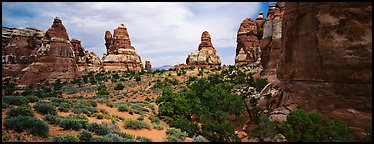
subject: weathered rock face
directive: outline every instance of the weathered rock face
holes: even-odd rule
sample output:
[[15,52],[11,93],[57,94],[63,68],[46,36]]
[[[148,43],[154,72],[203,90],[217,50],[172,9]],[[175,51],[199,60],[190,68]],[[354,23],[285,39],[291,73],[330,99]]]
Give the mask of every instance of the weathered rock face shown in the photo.
[[90,72],[91,71],[99,71],[100,69],[101,61],[99,57],[98,58],[94,52],[88,52],[87,49],[86,51],[82,45],[80,40],[76,39],[73,39],[69,42],[71,42],[75,56],[76,61],[78,65],[80,71],[84,74],[86,74]]
[[106,43],[107,53],[103,58],[103,66],[104,70],[108,70],[133,71],[137,72],[141,70],[142,68],[142,64],[140,56],[136,53],[135,49],[131,44],[127,29],[124,24],[121,24],[118,28],[114,30],[114,35],[112,36],[110,32],[106,30],[105,37]]
[[279,64],[279,61],[281,53],[281,48],[282,26],[282,19],[284,11],[284,2],[276,2],[278,3],[274,6],[269,6],[268,14],[266,20],[264,24],[263,37],[259,45],[260,45],[262,54],[261,55],[261,64],[264,70],[263,75],[277,79],[276,78],[276,71]]
[[30,64],[35,61],[36,57],[36,52],[37,48],[41,46],[43,37],[45,32],[41,30],[33,28],[29,28],[23,29],[12,28],[2,27],[2,75],[4,76],[8,75],[19,76],[23,74],[21,70],[26,67]]
[[190,54],[188,56],[186,60],[186,64],[189,65],[221,65],[221,60],[212,44],[210,35],[209,34],[206,30],[202,33],[201,42],[198,49],[199,50],[194,51]]
[[286,9],[283,18],[283,23],[282,54],[277,72],[278,78],[281,82],[281,86],[283,90],[283,94],[279,99],[277,107],[287,106],[295,103],[300,108],[309,111],[317,111],[326,117],[332,117],[342,119],[348,121],[351,126],[363,128],[367,124],[372,122],[372,25],[372,8],[371,3],[348,3],[350,2],[330,3],[325,2],[319,3],[294,3],[290,2],[285,5]]
[[72,45],[69,40],[69,38],[65,28],[60,19],[57,16],[54,20],[52,27],[48,29],[42,39],[42,43],[41,47],[37,49],[36,56],[37,54],[36,61],[31,64],[27,67],[21,71],[25,71],[25,75],[20,79],[20,84],[30,84],[39,83],[48,80],[52,80],[56,79],[67,80],[81,76],[77,66]]
[[255,63],[260,61],[261,50],[259,46],[259,43],[262,37],[263,33],[263,29],[264,19],[263,14],[264,13],[260,12],[259,16],[254,20],[250,18],[246,18],[241,24],[237,34],[237,44],[235,61],[235,65],[251,64],[255,64]]
[[152,70],[151,62],[149,61],[145,61],[145,70],[149,70],[147,71]]

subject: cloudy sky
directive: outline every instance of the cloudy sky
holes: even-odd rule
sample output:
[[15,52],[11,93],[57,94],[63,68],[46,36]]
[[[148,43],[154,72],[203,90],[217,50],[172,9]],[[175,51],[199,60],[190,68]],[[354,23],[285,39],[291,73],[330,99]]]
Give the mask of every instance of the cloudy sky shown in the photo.
[[246,18],[251,18],[255,19],[260,11],[263,11],[266,17],[267,11],[267,7],[273,3],[267,2],[263,3],[259,2],[165,2],[155,3],[151,2],[115,3],[81,2],[82,3],[72,2],[68,3],[46,2],[29,3],[21,2],[2,2],[2,26],[19,28],[32,27],[44,30],[47,30],[52,24],[54,17],[59,16],[67,30],[70,39],[77,38],[81,40],[84,48],[89,51],[93,51],[101,58],[104,52],[106,52],[104,36],[106,30],[112,31],[122,23],[126,25],[129,33],[131,42],[142,59],[141,61],[150,60],[153,67],[157,67],[165,65],[172,65],[184,63],[188,54],[197,49],[200,42],[200,38],[203,31],[208,31],[212,38],[212,42],[218,53],[223,64],[228,65],[234,64],[235,51],[236,47],[236,34],[242,21]]

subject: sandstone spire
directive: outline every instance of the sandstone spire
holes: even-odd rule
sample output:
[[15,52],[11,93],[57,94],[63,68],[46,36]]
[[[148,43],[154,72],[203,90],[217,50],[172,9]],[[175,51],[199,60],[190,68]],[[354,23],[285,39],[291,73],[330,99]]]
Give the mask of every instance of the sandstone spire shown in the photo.
[[111,35],[110,31],[106,31],[105,34],[105,39],[106,43],[105,44],[107,51],[107,53],[105,57],[103,57],[103,68],[106,70],[114,70],[129,71],[133,71],[137,72],[141,70],[142,68],[142,64],[140,56],[136,53],[135,49],[131,44],[130,38],[126,27],[124,24],[120,24],[114,31],[113,36]]
[[221,61],[211,41],[211,38],[208,32],[206,31],[205,30],[202,34],[201,38],[201,42],[199,45],[198,50],[194,51],[190,54],[188,56],[186,60],[187,65],[221,65]]

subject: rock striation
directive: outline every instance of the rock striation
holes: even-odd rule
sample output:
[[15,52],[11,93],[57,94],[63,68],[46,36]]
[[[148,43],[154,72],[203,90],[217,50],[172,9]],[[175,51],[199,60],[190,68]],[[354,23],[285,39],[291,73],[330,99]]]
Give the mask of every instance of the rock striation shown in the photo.
[[261,38],[262,40],[263,31],[264,19],[263,12],[260,12],[256,20],[254,20],[250,18],[246,18],[240,25],[237,35],[237,44],[235,60],[235,65],[241,66],[242,65],[249,65],[259,63],[261,54],[261,50],[259,45]]
[[47,30],[42,39],[42,43],[40,47],[36,52],[36,60],[31,64],[22,70],[26,73],[19,82],[23,85],[38,83],[48,80],[56,80],[54,79],[69,80],[81,76],[81,74],[76,63],[74,52],[72,48],[73,47],[69,40],[66,30],[59,17],[56,17],[51,27]]
[[91,71],[99,71],[100,69],[101,61],[99,57],[93,52],[88,52],[87,49],[86,51],[82,45],[80,40],[78,39],[73,39],[70,41],[72,45],[75,57],[77,63],[80,71],[85,74],[89,73]]
[[276,79],[276,71],[279,64],[280,57],[282,52],[281,48],[282,26],[282,22],[283,14],[285,9],[284,4],[284,2],[277,2],[275,6],[269,6],[268,13],[266,20],[264,24],[263,35],[263,37],[260,43],[261,51],[262,52],[261,57],[261,64],[263,68],[263,74],[265,77],[269,77],[271,79]]
[[221,65],[221,61],[211,41],[211,37],[207,31],[204,31],[202,34],[201,38],[201,42],[199,45],[198,50],[196,50],[189,54],[186,60],[186,64],[189,65]]
[[109,71],[117,70],[122,71],[132,71],[139,72],[142,68],[142,64],[140,56],[136,53],[135,49],[132,45],[131,47],[131,42],[129,36],[126,26],[122,23],[119,27],[114,30],[114,34],[112,35],[110,31],[106,31],[105,33],[105,37],[107,53],[103,57],[102,65],[104,70]]
[[278,78],[280,81],[280,87],[283,89],[282,94],[276,97],[275,107],[287,107],[291,105],[297,105],[295,107],[308,111],[317,111],[326,117],[331,117],[341,119],[348,121],[350,126],[361,128],[361,132],[365,125],[372,122],[372,30],[372,8],[371,3],[357,3],[343,2],[335,3],[323,2],[321,3],[291,2],[285,4],[286,9],[283,16],[283,33],[281,50],[283,50],[277,71]]
[[2,27],[2,76],[12,75],[13,76],[20,76],[23,74],[21,70],[28,66],[36,60],[36,54],[37,48],[41,46],[43,37],[45,33],[45,31],[34,28],[30,28],[22,29]]
[[149,61],[145,61],[145,70],[149,71],[152,70],[151,62]]

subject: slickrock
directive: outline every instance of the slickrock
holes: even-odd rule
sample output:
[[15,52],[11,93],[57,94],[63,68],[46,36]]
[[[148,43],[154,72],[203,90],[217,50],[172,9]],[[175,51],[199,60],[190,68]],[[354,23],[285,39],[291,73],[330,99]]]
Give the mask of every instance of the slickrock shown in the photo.
[[198,66],[207,65],[221,65],[221,61],[211,41],[211,38],[208,32],[206,31],[205,31],[202,33],[201,42],[199,45],[198,50],[196,50],[189,54],[186,60],[186,64],[189,65],[200,65]]
[[43,37],[45,33],[45,31],[33,28],[29,28],[23,29],[12,28],[2,27],[2,76],[12,75],[13,76],[20,76],[23,74],[21,70],[28,66],[36,60],[36,54],[37,48],[41,46]]
[[69,80],[81,76],[81,74],[76,63],[72,44],[70,43],[68,35],[64,26],[61,21],[59,17],[56,17],[51,27],[46,32],[42,40],[42,44],[40,48],[36,52],[36,61],[35,61],[27,67],[21,71],[25,71],[25,75],[21,79],[19,83],[25,85],[43,82],[47,80],[53,80],[57,79],[64,80]]
[[135,49],[132,45],[131,47],[131,42],[129,36],[126,26],[122,23],[119,27],[114,30],[114,32],[113,37],[109,30],[105,32],[105,39],[106,43],[105,43],[107,51],[107,54],[103,56],[103,61],[102,65],[104,70],[109,71],[132,71],[139,72],[142,68],[142,64],[140,56],[136,53]]
[[[313,3],[299,2],[287,2],[285,5],[285,10],[282,23],[283,27],[282,48],[283,52],[280,59],[279,66],[277,70],[278,79],[281,81],[280,85],[283,90],[283,94],[279,96],[275,103],[277,108],[295,104],[301,109],[308,111],[316,111],[322,113],[323,116],[341,119],[348,121],[350,126],[364,128],[368,123],[372,122],[372,22],[372,3],[339,2],[329,3],[330,2]],[[347,112],[350,108],[358,111],[355,113]]]

